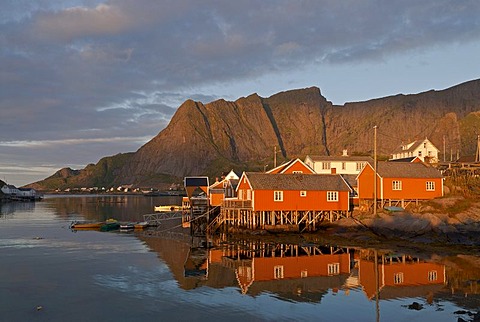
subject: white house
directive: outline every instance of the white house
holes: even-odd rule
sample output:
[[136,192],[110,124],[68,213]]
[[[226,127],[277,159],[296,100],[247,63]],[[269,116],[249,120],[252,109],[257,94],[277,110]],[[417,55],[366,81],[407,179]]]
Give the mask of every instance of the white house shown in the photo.
[[18,188],[17,188],[13,185],[5,184],[1,189],[2,192],[6,195],[15,196],[20,194],[20,192]]
[[314,173],[323,174],[350,174],[355,175],[359,174],[365,165],[369,162],[373,162],[372,158],[368,156],[349,156],[345,149],[342,156],[306,156],[304,164],[306,164],[316,172]]
[[426,163],[437,163],[440,150],[433,145],[432,142],[426,138],[422,140],[417,140],[413,142],[407,144],[403,144],[396,148],[392,154],[390,160],[405,159],[403,158],[418,157],[422,161]]
[[5,184],[1,189],[1,190],[6,196],[11,197],[15,197],[21,199],[34,199],[36,196],[36,190],[29,188],[17,188],[13,185],[11,185]]

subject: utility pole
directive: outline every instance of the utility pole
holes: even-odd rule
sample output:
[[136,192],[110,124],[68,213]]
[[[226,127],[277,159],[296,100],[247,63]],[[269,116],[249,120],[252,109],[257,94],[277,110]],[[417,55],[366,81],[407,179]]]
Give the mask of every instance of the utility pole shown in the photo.
[[480,162],[480,135],[477,135],[477,146],[475,158],[475,162]]
[[276,168],[277,164],[276,166],[277,162],[276,158],[277,150],[276,146],[274,146],[274,147],[274,168]]
[[374,208],[373,213],[375,217],[377,213],[377,127],[375,124],[374,129]]
[[443,162],[447,161],[446,160],[445,156],[446,152],[446,142],[445,135],[443,135]]

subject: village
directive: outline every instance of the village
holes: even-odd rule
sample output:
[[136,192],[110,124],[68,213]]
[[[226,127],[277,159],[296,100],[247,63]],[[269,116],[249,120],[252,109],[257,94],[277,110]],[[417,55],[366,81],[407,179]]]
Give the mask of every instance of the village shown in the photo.
[[193,233],[238,230],[291,231],[297,232],[314,231],[323,223],[351,217],[354,211],[361,212],[375,213],[380,210],[392,213],[401,212],[411,206],[417,206],[423,202],[443,197],[445,193],[444,180],[445,167],[440,168],[438,157],[440,151],[427,138],[402,145],[385,161],[377,161],[367,156],[350,156],[346,150],[339,156],[325,156],[307,155],[304,160],[294,159],[263,172],[244,172],[239,176],[233,170],[209,184],[208,177],[187,177],[184,182],[187,195],[184,199],[184,225],[190,225]]

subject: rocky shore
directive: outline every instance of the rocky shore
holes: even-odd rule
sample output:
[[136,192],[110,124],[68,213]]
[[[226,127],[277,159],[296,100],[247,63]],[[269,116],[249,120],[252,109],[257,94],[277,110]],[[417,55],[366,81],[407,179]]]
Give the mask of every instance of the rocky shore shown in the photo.
[[448,197],[430,201],[415,208],[399,212],[379,211],[375,216],[370,213],[355,212],[351,218],[345,218],[331,224],[326,231],[333,237],[342,237],[354,240],[361,240],[376,239],[377,241],[394,240],[428,244],[460,245],[480,247],[480,199],[466,199],[462,197]]

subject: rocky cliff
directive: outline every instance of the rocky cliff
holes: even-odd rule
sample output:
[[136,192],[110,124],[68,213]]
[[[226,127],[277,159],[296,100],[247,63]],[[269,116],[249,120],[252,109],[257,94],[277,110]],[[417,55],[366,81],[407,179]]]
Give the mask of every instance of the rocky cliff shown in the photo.
[[[459,153],[463,155],[474,153],[476,148],[476,136],[480,127],[480,80],[475,80],[441,91],[432,91],[409,95],[399,95],[337,106],[330,103],[316,87],[294,90],[280,93],[264,99],[256,94],[232,102],[219,100],[206,104],[188,100],[180,106],[167,127],[135,153],[122,155],[120,162],[118,156],[104,158],[96,165],[90,165],[79,173],[63,178],[64,185],[95,183],[99,185],[107,185],[131,183],[140,186],[150,186],[177,181],[188,175],[204,175],[217,176],[226,171],[261,170],[266,164],[270,169],[273,164],[274,146],[277,151],[277,162],[297,157],[303,158],[308,154],[321,154],[338,155],[346,148],[350,154],[371,154],[373,149],[373,126],[378,125],[378,150],[380,155],[389,155],[400,143],[427,137],[443,152],[444,142],[447,155]],[[56,178],[50,178],[37,183],[37,187],[46,186],[48,181]],[[108,160],[116,166],[108,166]]]

